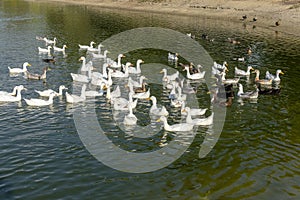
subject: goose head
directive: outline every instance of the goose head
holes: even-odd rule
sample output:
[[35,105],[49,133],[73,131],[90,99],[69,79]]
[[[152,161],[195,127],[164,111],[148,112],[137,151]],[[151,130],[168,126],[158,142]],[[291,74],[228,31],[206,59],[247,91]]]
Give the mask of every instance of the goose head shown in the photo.
[[279,74],[277,75],[282,74],[283,75],[285,73],[281,72],[283,71],[279,69],[276,71],[276,75]]
[[82,55],[79,59],[79,61],[81,61],[85,62],[86,60],[87,59],[83,56]]
[[145,62],[141,59],[138,59],[137,61],[137,65],[141,65],[139,64],[143,63]]
[[161,70],[160,73],[162,73],[166,74],[167,72],[167,70],[165,68]]
[[93,41],[90,42],[90,47],[93,47],[94,44],[97,44]]
[[27,62],[26,62],[24,63],[23,64],[23,70],[26,71],[27,71],[27,67],[31,66],[32,65]]

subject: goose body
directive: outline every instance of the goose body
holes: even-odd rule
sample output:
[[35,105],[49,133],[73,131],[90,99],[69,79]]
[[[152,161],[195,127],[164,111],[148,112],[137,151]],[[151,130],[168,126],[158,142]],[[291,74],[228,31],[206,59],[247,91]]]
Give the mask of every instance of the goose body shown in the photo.
[[225,84],[237,84],[239,82],[240,78],[240,77],[233,78],[231,79],[227,79],[225,78],[226,74],[225,72],[222,72],[222,83]]
[[110,100],[113,104],[114,103],[114,99],[120,97],[121,95],[121,93],[119,85],[114,89],[116,90],[111,91],[110,86],[107,88],[106,97],[106,99]]
[[163,106],[160,108],[157,107],[157,100],[155,96],[151,96],[150,99],[152,101],[152,105],[150,109],[150,112],[149,113],[153,115],[162,116],[168,116],[169,114],[169,113],[165,107],[166,106]]
[[80,44],[78,45],[80,49],[85,50],[87,50],[89,48],[93,48],[93,45],[96,43],[92,41],[91,40],[90,45],[82,45]]
[[61,48],[54,46],[53,45],[53,50],[57,52],[61,52],[65,53],[65,49],[67,48],[67,45],[63,45],[63,47]]
[[237,68],[236,66],[235,69],[235,75],[240,76],[249,76],[250,74],[250,70],[254,70],[252,66],[248,66],[247,69],[247,71],[242,70]]
[[136,108],[138,99],[136,99],[133,101],[132,95],[134,94],[130,92],[129,95],[129,100],[126,99],[121,97],[115,99],[114,102],[114,109],[117,110],[121,110],[123,111],[128,110],[128,107],[129,103],[132,109]]
[[16,96],[13,96],[9,94],[4,94],[0,95],[0,102],[16,102],[21,100],[21,91],[25,89],[23,85],[19,85],[21,86],[17,86],[17,92]]
[[147,91],[146,85],[148,84],[145,82],[143,82],[142,85],[142,87],[139,87],[134,89],[134,93],[143,93]]
[[70,73],[71,76],[73,81],[85,83],[89,83],[91,81],[92,77],[92,73],[90,67],[88,70],[88,75],[80,74]]
[[[111,86],[113,83],[111,75],[112,69],[108,69],[108,71],[107,76],[106,73],[106,69],[103,74],[102,74],[98,72],[93,72],[92,75],[91,84],[99,86],[101,86],[102,83],[105,83],[106,86]],[[108,77],[106,79],[105,75],[106,76]],[[96,73],[98,74],[95,74]]]
[[162,121],[163,122],[163,126],[166,131],[176,132],[189,131],[193,130],[194,125],[192,124],[186,123],[182,123],[170,125],[168,124],[167,119],[165,116],[161,116],[157,121],[158,122]]
[[121,78],[125,78],[129,76],[128,67],[132,65],[130,62],[127,62],[125,66],[125,72],[123,72],[119,70],[114,70],[111,74],[112,77]]
[[49,39],[45,37],[42,39],[46,42],[46,46],[48,44],[53,44],[55,47],[56,41],[57,43],[57,39],[55,36],[53,40]]
[[133,98],[142,99],[146,99],[150,98],[150,87],[146,92],[138,93],[133,94]]
[[25,101],[27,105],[32,106],[47,106],[53,104],[53,100],[54,96],[55,96],[57,95],[53,92],[49,95],[49,99],[48,100],[38,99],[26,99],[24,98]]
[[252,73],[256,73],[255,82],[255,83],[263,85],[272,85],[272,79],[268,80],[270,79],[259,79],[260,71],[257,69]]
[[179,86],[178,82],[174,81],[170,84],[170,86],[171,90],[168,96],[169,99],[174,99],[172,100],[177,99],[177,95],[176,90],[178,86],[179,88]]
[[47,67],[46,67],[43,69],[43,73],[41,74],[34,74],[27,71],[25,73],[25,78],[35,80],[41,80],[46,79],[47,75],[47,71],[50,69]]
[[110,53],[108,52],[110,51],[106,50],[102,53],[104,54],[101,54],[97,53],[99,54],[93,53],[92,54],[93,58],[97,58],[102,59],[107,58],[107,53]]
[[178,93],[177,96],[177,100],[182,101],[186,101],[187,95],[186,94],[182,94],[182,89],[179,85],[177,88]]
[[71,77],[72,77],[73,81],[85,83],[87,83],[91,80],[90,79],[89,77],[85,75],[79,74],[70,73]]
[[221,74],[226,72],[228,70],[227,67],[228,65],[226,61],[224,61],[222,65],[217,63],[218,62],[214,62],[212,68],[212,75],[221,75]]
[[8,95],[15,96],[17,94],[17,90],[19,86],[16,86],[14,87],[12,92],[2,91],[0,91],[0,96],[3,95]]
[[163,69],[159,72],[164,74],[162,80],[163,81],[167,81],[165,82],[172,81],[177,80],[175,79],[179,77],[179,71],[177,71],[173,74],[169,75],[167,75],[167,69],[163,68],[165,69]]
[[26,63],[23,63],[23,68],[12,68],[8,67],[9,71],[9,73],[23,73],[27,71],[27,67],[30,66],[31,66],[28,62],[24,62]]
[[170,104],[172,107],[178,108],[181,107],[184,101],[182,101],[175,99],[173,100],[172,98]]
[[283,70],[278,69],[277,71],[276,69],[276,75],[275,76],[268,71],[266,71],[266,73],[265,78],[269,80],[273,80],[275,82],[280,82],[281,78],[280,80],[280,74],[285,74],[281,71]]
[[238,97],[246,99],[254,99],[258,98],[259,91],[257,88],[255,91],[245,92],[243,90],[243,85],[239,83],[238,86],[239,84],[239,90],[237,94]]
[[85,71],[93,70],[93,65],[92,61],[86,62],[86,58],[83,56],[79,58],[79,61],[82,61],[82,65],[80,70],[84,72]]
[[111,68],[120,68],[122,66],[121,61],[121,59],[125,57],[125,55],[121,54],[119,54],[117,60],[117,62],[113,61],[110,63],[109,63]]
[[169,52],[168,55],[168,60],[171,61],[177,61],[178,59],[178,53],[173,54]]
[[99,55],[101,52],[101,47],[105,47],[101,44],[100,44],[96,47],[98,48],[94,48],[91,44],[87,49],[87,51],[94,52],[98,52]]
[[213,124],[213,118],[214,114],[212,113],[209,117],[205,118],[198,118],[192,119],[190,112],[190,108],[188,107],[185,108],[185,109],[187,112],[186,122],[189,124],[204,126],[207,126]]
[[65,89],[69,89],[67,88],[63,85],[60,85],[59,88],[58,92],[55,91],[51,89],[49,89],[42,91],[35,90],[35,92],[39,94],[39,95],[44,97],[48,97],[52,94],[50,93],[54,93],[56,97],[57,96],[62,96],[64,88]]
[[[204,115],[206,113],[207,109],[207,108],[202,109],[200,108],[189,108],[189,113],[191,116],[195,116]],[[181,115],[187,115],[187,113],[185,109],[185,102],[183,102],[181,106]]]
[[192,80],[196,80],[203,79],[205,75],[205,71],[191,74],[190,73],[189,67],[185,67],[185,69],[184,69],[187,73],[187,78]]
[[140,66],[144,61],[140,59],[138,59],[136,63],[136,67],[130,67],[128,68],[128,72],[132,74],[140,74],[141,73],[141,69]]
[[38,47],[39,54],[40,53],[46,53],[50,54],[51,50],[52,47],[50,46],[46,47],[48,48],[44,48]]
[[98,91],[93,90],[85,91],[85,96],[88,97],[92,97],[103,96],[104,94],[104,90],[106,87],[105,83],[101,83],[100,88],[100,90]]
[[86,97],[92,97],[103,96],[104,95],[104,91],[102,90],[97,91],[91,90],[87,91],[86,92]]
[[85,83],[82,87],[81,91],[81,95],[80,96],[72,94],[68,94],[70,93],[66,92],[66,102],[69,103],[76,103],[81,102],[86,100],[85,92],[86,90],[86,85]]
[[144,81],[146,78],[146,77],[142,75],[141,77],[140,75],[139,81],[135,81],[131,79],[133,78],[129,77],[128,80],[128,85],[131,84],[132,84],[132,86],[137,88],[138,87],[142,87],[142,85]]
[[128,106],[129,114],[124,117],[124,122],[123,120],[124,125],[130,125],[128,126],[132,125],[135,125],[137,122],[137,118],[133,113],[133,111],[131,105],[129,104]]

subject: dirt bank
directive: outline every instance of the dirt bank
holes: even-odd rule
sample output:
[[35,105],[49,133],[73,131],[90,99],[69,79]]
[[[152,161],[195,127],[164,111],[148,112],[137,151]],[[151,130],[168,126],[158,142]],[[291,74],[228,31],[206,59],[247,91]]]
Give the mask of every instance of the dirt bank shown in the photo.
[[[300,0],[83,0],[28,0],[31,1],[38,1],[68,3],[86,5],[91,5],[114,9],[114,8],[148,12],[171,13],[178,15],[194,15],[203,16],[211,18],[221,18],[225,20],[242,21],[246,23],[252,21],[256,17],[255,25],[261,27],[277,30],[277,31],[300,36]],[[279,21],[279,26],[275,26],[277,21]],[[243,20],[243,16],[247,16],[247,18]]]

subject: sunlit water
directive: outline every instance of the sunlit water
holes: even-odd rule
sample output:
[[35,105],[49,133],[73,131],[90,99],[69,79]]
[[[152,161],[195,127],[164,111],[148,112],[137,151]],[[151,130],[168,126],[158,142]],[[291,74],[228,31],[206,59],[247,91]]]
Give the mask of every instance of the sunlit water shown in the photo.
[[[117,33],[134,28],[150,26],[170,28],[183,33],[191,32],[196,35],[196,39],[210,54],[213,59],[221,64],[225,59],[229,64],[229,77],[233,76],[235,66],[242,68],[250,65],[261,70],[263,76],[267,69],[273,73],[279,68],[284,71],[280,85],[282,90],[280,95],[272,96],[259,96],[257,102],[241,101],[235,98],[232,106],[227,109],[224,127],[218,142],[211,152],[203,159],[197,158],[206,128],[200,128],[193,143],[185,154],[172,164],[165,168],[154,172],[139,174],[119,172],[104,165],[98,161],[86,150],[77,133],[73,118],[74,107],[66,104],[65,97],[55,98],[53,106],[38,108],[26,106],[25,102],[15,103],[1,103],[0,108],[1,165],[0,169],[0,195],[1,199],[170,199],[298,199],[300,194],[299,161],[300,143],[299,130],[299,92],[300,38],[275,32],[271,29],[254,28],[252,23],[243,24],[191,17],[182,17],[166,15],[132,13],[127,11],[95,9],[91,7],[38,4],[19,1],[2,1],[0,9],[0,73],[0,90],[10,91],[15,85],[23,84],[28,90],[22,93],[24,98],[38,98],[34,90],[56,89],[63,84],[72,92],[71,72],[76,73],[81,64],[78,60],[86,52],[78,50],[78,44],[87,44],[92,40],[98,43]],[[114,114],[104,98],[87,101],[83,106],[94,104],[100,122],[108,131],[107,136],[124,149],[131,151],[150,151],[166,144],[175,136],[172,132],[165,135],[163,131],[147,141],[134,137],[111,123]],[[35,36],[57,37],[60,46],[66,43],[68,47],[66,55],[56,54],[57,61],[55,65],[42,63],[43,56],[37,54],[37,46],[44,46],[43,42],[36,40]],[[53,69],[48,72],[47,82],[25,80],[23,76],[11,77],[8,73],[7,66],[20,67],[25,60],[32,64],[31,71],[40,73],[43,67],[48,65]],[[167,64],[167,55],[155,50],[150,57],[147,51],[129,53],[124,61],[135,61],[139,56],[149,63],[153,62]],[[209,108],[210,100],[206,86],[200,84],[197,97],[201,107]],[[151,85],[161,102],[166,101],[166,95],[160,86]],[[150,124],[150,119],[146,117],[146,113],[139,112],[140,122],[144,126]],[[241,80],[246,90],[253,89],[253,74],[249,84],[245,79]],[[234,45],[225,41],[230,37],[240,40],[241,45]],[[142,101],[138,109],[145,110],[150,107],[150,102]],[[200,39],[203,32],[216,40],[211,42]],[[233,58],[245,56],[246,62],[233,61]],[[247,46],[254,50],[250,57],[246,54]],[[173,113],[173,121],[177,120],[176,109]]]

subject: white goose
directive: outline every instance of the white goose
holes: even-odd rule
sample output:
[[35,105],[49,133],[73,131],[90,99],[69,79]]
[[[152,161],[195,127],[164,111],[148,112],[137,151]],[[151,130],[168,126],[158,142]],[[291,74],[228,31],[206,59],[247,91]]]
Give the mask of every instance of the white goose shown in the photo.
[[13,96],[9,94],[4,94],[0,95],[0,102],[13,102],[20,101],[21,99],[21,92],[22,90],[26,90],[23,85],[19,85],[21,86],[17,86],[17,95],[15,96]]
[[47,39],[49,38],[44,37],[43,39],[46,43],[46,45],[49,44],[53,44],[55,47],[56,41],[57,43],[57,39],[55,36],[53,40]]
[[128,105],[130,104],[132,108],[132,109],[136,108],[138,99],[133,100],[132,95],[134,94],[131,92],[129,92],[129,98],[128,100],[124,98],[121,97],[114,99],[114,109],[117,110],[121,110],[123,111],[128,110]]
[[182,101],[186,101],[187,95],[186,94],[182,94],[182,88],[178,85],[177,89],[178,93],[177,96],[177,100]]
[[190,112],[190,108],[189,107],[185,107],[185,109],[187,113],[186,122],[189,124],[204,126],[207,126],[213,124],[213,119],[214,113],[212,113],[209,117],[205,118],[198,118],[192,119]]
[[188,94],[195,94],[197,90],[198,89],[195,89],[187,82],[185,85],[184,82],[186,79],[182,79],[184,80],[179,81],[179,84],[182,89],[183,93]]
[[28,62],[24,62],[26,63],[23,63],[23,68],[12,68],[8,67],[9,71],[9,73],[23,73],[27,71],[27,67],[30,66],[31,66]]
[[88,61],[90,62],[86,63],[86,58],[83,56],[82,55],[79,59],[79,61],[82,61],[82,65],[80,70],[83,71],[88,71],[89,69],[92,70],[94,69],[92,61]]
[[281,69],[277,69],[279,70],[276,70],[276,75],[275,76],[268,71],[266,71],[266,73],[265,78],[271,80],[273,80],[275,82],[280,82],[280,80],[281,80],[279,76],[281,75],[279,74],[284,74]]
[[184,69],[187,73],[187,78],[192,80],[196,80],[203,79],[205,75],[205,71],[197,73],[191,74],[190,73],[189,67],[187,65]]
[[193,124],[185,123],[180,123],[172,125],[169,125],[167,121],[167,118],[165,116],[161,116],[157,121],[158,122],[162,121],[164,125],[164,129],[167,131],[172,131],[176,132],[189,131],[193,130],[194,125]]
[[137,122],[137,117],[133,114],[133,110],[130,104],[128,106],[129,114],[124,117],[124,122],[123,120],[124,125],[130,125],[128,126],[132,125],[135,125]]
[[212,75],[221,75],[222,72],[228,71],[227,66],[228,68],[228,65],[226,61],[224,61],[222,65],[221,65],[216,62],[213,63],[212,70]]
[[[92,72],[92,79],[107,79],[108,77],[107,69],[108,65],[107,63],[104,63],[102,69],[102,73],[100,72]],[[110,69],[112,73],[112,71],[114,70]]]
[[100,43],[97,47],[97,48],[92,47],[94,46],[89,46],[87,49],[87,51],[94,52],[98,52],[99,55],[101,52],[101,47],[105,47]]
[[178,59],[178,53],[173,54],[169,52],[168,53],[168,60],[171,61],[177,61]]
[[2,91],[0,91],[0,95],[8,95],[15,96],[17,94],[17,90],[19,86],[16,86],[14,87],[12,92]]
[[151,96],[150,99],[152,101],[152,105],[150,109],[150,114],[161,116],[168,116],[169,114],[169,113],[165,107],[166,106],[162,106],[162,108],[158,108],[157,105],[157,100],[155,96]]
[[146,80],[148,79],[146,77],[142,75],[141,77],[140,75],[139,81],[135,81],[131,79],[133,78],[129,77],[128,80],[128,85],[131,84],[132,84],[132,86],[136,88],[141,87],[142,87],[142,85],[145,79]]
[[[202,109],[200,108],[189,108],[189,112],[191,116],[204,115],[206,113],[207,109],[207,108]],[[185,109],[185,102],[183,102],[181,106],[181,115],[187,115],[187,113]]]
[[89,48],[93,48],[93,45],[96,43],[93,41],[91,41],[89,46],[87,45],[82,45],[80,44],[78,45],[81,50],[87,50]]
[[239,82],[240,78],[240,77],[233,78],[231,79],[227,79],[225,78],[226,74],[227,73],[223,72],[221,73],[222,77],[222,83],[225,84],[237,84]]
[[73,81],[85,83],[89,83],[91,81],[92,77],[92,73],[90,68],[89,67],[88,74],[89,75],[80,74],[70,73],[71,77],[72,77]]
[[54,93],[56,97],[57,96],[62,96],[64,88],[65,89],[69,89],[67,88],[63,85],[60,85],[59,88],[58,92],[53,91],[55,90],[49,89],[42,91],[35,90],[35,92],[36,92],[41,96],[45,97],[49,97],[51,93]]
[[178,82],[174,81],[171,83],[172,87],[172,88],[168,96],[169,99],[174,99],[172,100],[177,99],[177,95],[178,96],[176,92],[176,90],[179,86]]
[[169,81],[173,81],[177,78],[179,77],[179,71],[175,72],[174,74],[168,75],[167,74],[167,69],[163,68],[165,69],[163,69],[159,72],[164,74],[162,80],[163,81],[167,81],[165,82]]
[[247,69],[247,71],[242,70],[237,68],[236,66],[235,69],[235,75],[238,76],[249,76],[250,74],[250,70],[254,70],[252,66],[248,66]]
[[93,53],[92,54],[93,58],[95,58],[98,59],[96,58],[103,59],[107,58],[107,53],[109,53],[109,51],[108,50],[104,50],[103,54],[97,53],[99,54]]
[[57,95],[53,92],[49,95],[49,99],[48,100],[38,99],[32,99],[34,98],[29,99],[25,99],[24,97],[24,99],[27,105],[32,106],[47,106],[53,104],[53,100],[54,96],[55,96]]
[[140,59],[138,59],[136,63],[136,67],[129,67],[128,69],[129,73],[134,74],[140,74],[141,72],[141,66],[140,66],[143,62],[144,64],[144,61]]
[[132,65],[130,62],[127,62],[125,66],[125,71],[123,72],[118,70],[114,70],[111,74],[112,77],[121,78],[125,78],[129,76],[128,67]]
[[239,83],[238,86],[239,84],[239,89],[237,95],[239,97],[245,99],[254,99],[258,98],[259,93],[259,89],[257,87],[255,91],[244,92],[243,87],[243,85]]
[[102,82],[100,86],[100,90],[99,91],[91,90],[85,92],[86,97],[92,97],[103,96],[104,94],[104,90],[107,89],[106,86],[106,84]]
[[143,99],[147,99],[150,98],[150,88],[145,92],[137,93],[133,94],[133,98]]
[[114,99],[120,97],[121,95],[121,93],[119,85],[114,89],[116,90],[111,91],[110,86],[108,86],[106,94],[106,99],[110,100],[110,102],[114,103]]
[[39,54],[40,53],[46,53],[50,54],[51,50],[52,47],[50,46],[46,47],[48,48],[44,48],[38,47]]
[[119,54],[117,60],[117,62],[113,61],[109,62],[111,68],[118,68],[122,67],[121,60],[121,59],[125,57],[125,55],[121,54]]
[[61,48],[54,46],[53,45],[53,50],[57,52],[60,52],[65,53],[65,49],[67,48],[67,45],[63,45],[63,47]]
[[70,93],[66,92],[66,102],[69,103],[76,103],[81,102],[86,100],[85,92],[86,90],[86,85],[85,83],[82,87],[81,91],[81,95],[80,96],[72,94],[68,94]]
[[177,108],[182,106],[182,105],[184,101],[179,100],[175,99],[171,99],[170,105],[173,107]]
[[[108,69],[107,77],[108,75],[107,79],[104,77],[102,77],[98,74],[96,76],[94,71],[92,74],[92,77],[91,84],[99,86],[101,86],[102,82],[103,84],[104,82],[107,87],[112,85],[113,83],[111,75],[112,71],[112,69]],[[105,74],[101,74],[102,76]],[[99,73],[100,72],[95,72],[97,73]]]

